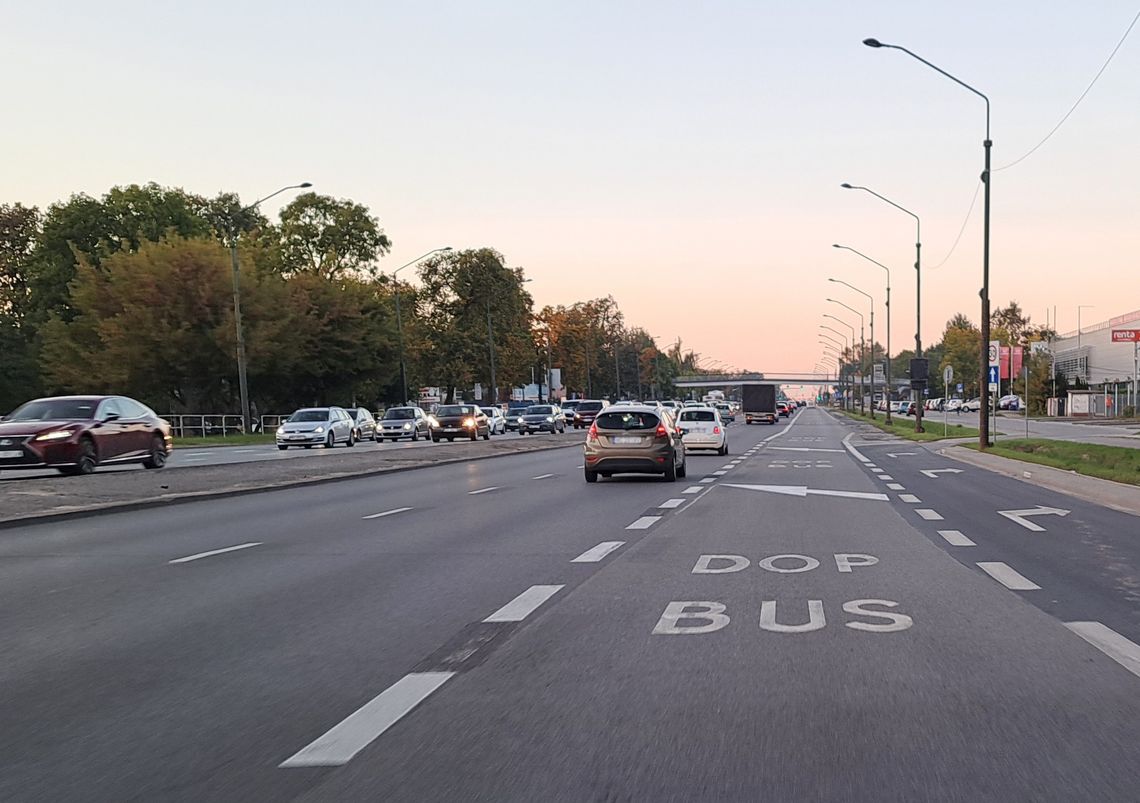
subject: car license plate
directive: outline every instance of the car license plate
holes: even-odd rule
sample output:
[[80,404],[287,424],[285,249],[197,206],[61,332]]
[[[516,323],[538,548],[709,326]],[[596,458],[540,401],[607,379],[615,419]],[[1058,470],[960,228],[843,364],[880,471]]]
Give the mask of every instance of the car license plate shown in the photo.
[[454,427],[447,427],[442,431],[447,432],[458,432],[459,430],[458,428]]
[[617,445],[635,445],[640,444],[642,439],[640,437],[620,436],[616,436],[612,438],[612,442]]
[[292,434],[287,437],[291,440],[303,440],[307,439],[307,436],[302,434]]
[[0,451],[0,459],[11,459],[18,458],[22,456],[22,451]]

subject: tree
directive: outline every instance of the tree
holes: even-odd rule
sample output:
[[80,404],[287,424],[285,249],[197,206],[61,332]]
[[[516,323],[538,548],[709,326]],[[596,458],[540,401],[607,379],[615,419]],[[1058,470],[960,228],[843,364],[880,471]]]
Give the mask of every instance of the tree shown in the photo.
[[29,320],[30,296],[28,264],[40,227],[40,213],[36,207],[25,207],[18,203],[13,205],[0,204],[0,413],[5,413],[40,392],[35,336],[35,328]]
[[958,314],[948,322],[942,338],[942,353],[938,371],[940,375],[947,366],[952,366],[957,383],[961,381],[966,398],[971,398],[979,393],[980,373],[980,344],[981,332],[964,315]]
[[280,211],[280,234],[282,253],[282,271],[287,274],[308,272],[330,279],[352,274],[375,276],[378,271],[378,259],[390,250],[391,242],[367,207],[348,200],[338,200],[331,197],[311,192],[300,195]]

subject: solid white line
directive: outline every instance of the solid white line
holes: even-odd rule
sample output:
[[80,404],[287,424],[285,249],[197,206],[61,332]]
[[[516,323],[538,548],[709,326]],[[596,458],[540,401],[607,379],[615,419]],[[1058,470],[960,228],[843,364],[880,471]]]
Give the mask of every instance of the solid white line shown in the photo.
[[888,483],[887,485],[888,489],[896,491],[902,491],[906,489],[903,485],[896,483]]
[[671,509],[676,508],[685,503],[685,500],[681,498],[672,498],[657,506],[662,509]]
[[406,675],[319,738],[279,765],[283,768],[323,766],[339,766],[345,764],[453,676],[455,672],[425,672]]
[[540,480],[553,477],[556,475],[552,473],[548,473],[538,476],[532,477],[532,480]]
[[901,501],[913,504],[918,504],[922,501],[916,496],[912,494],[904,494],[906,493],[898,495]]
[[843,453],[844,449],[817,448],[809,447],[769,447],[773,450],[800,452],[815,452],[838,453]]
[[199,553],[169,561],[170,564],[177,564],[184,563],[220,554],[243,550],[261,545],[261,542],[251,542],[243,544]]
[[977,566],[993,578],[1011,590],[1037,590],[1041,587],[1032,582],[1003,562],[977,562]]
[[950,545],[966,547],[977,545],[974,542],[965,536],[958,530],[939,530],[938,534],[946,540]]
[[642,516],[629,525],[624,529],[631,530],[647,529],[662,518],[661,516]]
[[695,485],[685,489],[682,493],[687,494],[693,494],[698,493],[703,489],[699,485]]
[[842,443],[847,450],[862,463],[869,464],[871,461],[859,452],[855,447],[851,445],[850,440],[853,437],[854,433],[850,433],[843,439]]
[[492,491],[498,489],[498,486],[491,486],[485,488],[469,491],[469,495],[476,495],[481,494]]
[[370,520],[385,517],[412,510],[412,507],[401,507],[361,517],[364,520]]
[[1133,674],[1140,678],[1140,646],[1099,622],[1071,622],[1065,623],[1068,628],[1092,645],[1103,652]]
[[538,608],[565,586],[563,585],[536,585],[531,587],[485,619],[484,622],[514,622],[521,621]]
[[577,563],[599,562],[607,555],[625,544],[625,541],[609,541],[602,542],[583,553],[571,561]]
[[935,511],[931,509],[923,509],[915,509],[915,512],[922,518],[929,521],[934,521],[943,520],[943,517]]

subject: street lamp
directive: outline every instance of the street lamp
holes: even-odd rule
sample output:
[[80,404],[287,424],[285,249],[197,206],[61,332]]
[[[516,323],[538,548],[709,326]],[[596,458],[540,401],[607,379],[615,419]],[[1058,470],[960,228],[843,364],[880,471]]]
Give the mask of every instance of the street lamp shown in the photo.
[[[910,216],[915,219],[916,225],[916,315],[915,358],[922,359],[921,325],[921,224],[919,216],[911,211],[869,188],[844,182],[840,186],[845,189],[861,190],[870,194]],[[917,389],[912,385],[913,395],[916,400],[916,432],[922,432],[922,407],[917,395]]]
[[[1080,366],[1080,356],[1082,328],[1081,325],[1081,310],[1094,307],[1094,305],[1089,305],[1078,305],[1077,309],[1078,325],[1078,353],[1077,357],[1078,361],[1078,366]],[[1087,384],[1087,371],[1082,371],[1083,377]],[[1012,343],[1011,345],[1011,354],[1012,352]]]
[[821,339],[817,342],[824,347],[822,353],[821,360],[834,362],[836,373],[836,384],[841,391],[843,386],[842,368],[843,362],[839,352],[829,344],[838,342],[828,338],[830,343]]
[[[888,267],[852,248],[843,245],[833,244],[833,248],[850,251],[884,269],[887,274],[886,296],[887,326],[886,349],[886,367],[885,371],[887,411],[885,417],[887,423],[891,424],[891,410],[890,397],[892,389],[891,374],[891,322],[890,299],[890,271]],[[874,344],[874,336],[872,327],[872,340]],[[873,344],[872,349],[872,358],[874,349]]]
[[[991,184],[991,159],[992,141],[990,137],[990,101],[986,95],[947,72],[903,47],[884,43],[872,38],[862,40],[867,47],[900,50],[983,99],[986,106],[986,130],[984,142],[984,168],[981,178],[984,184],[983,285],[980,293],[982,306],[980,348],[980,403],[982,412],[979,417],[979,445],[983,450],[989,446],[989,417],[987,412],[989,399],[988,380],[988,350],[990,335],[989,262],[990,248]],[[921,405],[916,405],[916,426],[921,420]]]
[[[847,335],[825,324],[820,324],[820,328],[827,330],[839,336],[843,341],[841,354],[846,354],[849,349]],[[842,372],[844,361],[842,357],[839,358],[837,369],[838,367],[840,383],[842,384]],[[833,342],[837,347],[841,344],[829,336],[820,332],[819,336]],[[825,317],[835,317],[831,316],[825,314]],[[847,407],[846,399],[845,401],[845,407]],[[853,332],[852,334],[852,343],[853,341]]]
[[[829,278],[828,281],[843,285],[853,290],[871,303],[871,420],[874,421],[874,300],[869,293],[865,293],[853,284],[849,284],[840,278]],[[864,346],[864,356],[866,351]],[[860,318],[862,322],[862,316]]]
[[241,312],[241,296],[240,271],[237,248],[238,234],[238,223],[244,214],[255,209],[263,202],[291,189],[307,189],[313,185],[309,182],[304,182],[284,187],[238,210],[230,222],[230,248],[233,290],[240,402],[242,411],[243,431],[249,434],[251,426],[251,416],[247,377],[247,369],[244,333]]
[[[843,302],[828,297],[827,301],[834,303],[847,309],[858,316],[860,320],[860,344],[861,352],[858,363],[861,372],[863,369],[863,363],[866,353],[864,334],[864,318],[861,312]],[[860,381],[860,408],[861,414],[865,409],[863,387],[862,388],[863,379],[861,376]]]
[[399,285],[396,279],[399,272],[411,266],[436,253],[452,251],[452,247],[441,247],[428,252],[398,268],[392,274],[395,291],[395,303],[397,319],[398,340],[400,355],[400,371],[402,390],[402,404],[407,405],[408,401],[407,375],[406,368],[405,346],[402,328]]
[[[824,327],[843,336],[845,343],[849,342],[851,345],[844,347],[850,350],[853,357],[855,340],[854,327],[842,319],[824,312],[823,317],[831,319],[843,325],[849,329],[851,334],[850,341],[848,341],[845,335],[830,327]],[[850,408],[853,410],[854,406],[852,397]],[[853,378],[850,384],[853,385]]]

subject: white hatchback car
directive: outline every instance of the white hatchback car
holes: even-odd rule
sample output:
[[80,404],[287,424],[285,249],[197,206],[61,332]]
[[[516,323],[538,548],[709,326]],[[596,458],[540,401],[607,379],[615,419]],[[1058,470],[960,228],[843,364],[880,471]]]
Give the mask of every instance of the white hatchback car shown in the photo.
[[685,407],[677,413],[677,424],[683,432],[683,442],[687,450],[713,449],[720,455],[728,455],[728,448],[726,428],[717,409],[709,406]]

